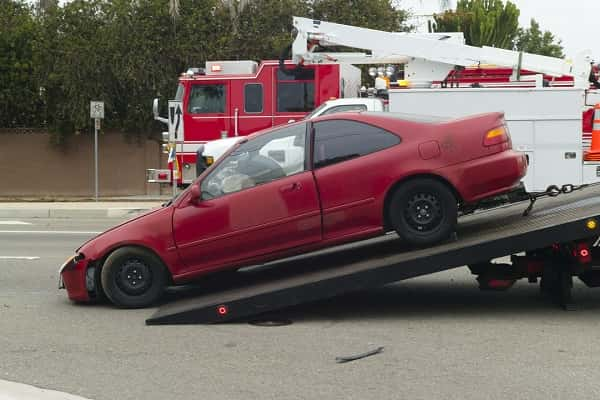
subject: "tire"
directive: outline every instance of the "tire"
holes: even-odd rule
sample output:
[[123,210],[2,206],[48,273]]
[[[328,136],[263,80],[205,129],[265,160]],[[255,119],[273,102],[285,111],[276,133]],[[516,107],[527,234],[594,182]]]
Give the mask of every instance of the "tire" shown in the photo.
[[156,302],[162,295],[167,284],[167,269],[159,258],[152,253],[144,249],[136,247],[121,247],[110,254],[103,265],[101,272],[101,282],[105,295],[117,306],[123,308],[140,308],[149,306]]
[[419,246],[433,245],[447,238],[456,229],[458,208],[456,198],[448,186],[434,179],[424,178],[408,181],[397,188],[390,199],[388,214],[392,225],[400,237],[411,244]]
[[93,303],[100,304],[107,303],[108,299],[104,291],[101,280],[101,268],[96,267],[94,273],[95,295],[95,296],[92,301]]

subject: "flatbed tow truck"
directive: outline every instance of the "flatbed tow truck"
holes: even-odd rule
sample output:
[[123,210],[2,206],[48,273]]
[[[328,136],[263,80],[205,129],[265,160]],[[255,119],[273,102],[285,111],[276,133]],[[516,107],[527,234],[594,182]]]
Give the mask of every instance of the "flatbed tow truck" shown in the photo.
[[[589,90],[590,60],[586,51],[571,61],[487,47],[478,48],[447,40],[432,40],[295,17],[294,24],[297,34],[291,48],[293,62],[297,65],[343,62],[364,64],[383,61],[405,63],[405,75],[417,85],[415,89],[399,89],[391,95],[400,97],[420,93],[418,88],[427,87],[436,98],[431,82],[443,80],[454,67],[488,63],[512,67],[516,71],[526,69],[557,76],[572,76],[574,88],[542,87],[540,78],[533,89],[528,87],[496,89],[497,95],[485,97],[494,110],[503,109],[515,121],[513,143],[525,145],[538,132],[530,157],[530,167],[539,174],[525,180],[525,187],[531,195],[530,203],[522,202],[461,216],[454,240],[430,248],[409,249],[395,235],[333,248],[242,270],[221,280],[208,278],[201,288],[201,295],[166,304],[147,320],[146,324],[201,323],[216,323],[252,317],[283,308],[377,287],[390,283],[468,265],[483,290],[507,290],[520,278],[539,284],[543,292],[566,309],[572,308],[571,292],[573,277],[577,277],[590,287],[600,287],[600,173],[597,163],[584,162],[584,151],[581,142],[582,109],[597,98],[595,92]],[[370,50],[371,54],[313,52],[318,45],[334,45]],[[553,95],[575,94],[579,101],[556,101]],[[446,104],[429,108],[438,111],[454,103],[465,104],[458,99],[446,98]],[[524,116],[520,112],[532,108],[541,109],[538,115]],[[544,100],[532,103],[527,96],[535,92]],[[507,93],[510,98],[500,103],[489,100]],[[466,92],[482,92],[488,89],[466,88]],[[484,104],[483,98],[471,99],[473,104]],[[492,262],[508,255],[510,262]],[[411,105],[408,99],[401,104]],[[477,109],[471,112],[492,111]],[[564,141],[572,136],[572,143]]]
[[[593,185],[567,195],[540,199],[530,213],[524,217],[525,202],[517,203],[461,217],[455,239],[427,249],[407,249],[395,234],[376,239],[338,247],[267,264],[236,273],[236,277],[207,282],[202,295],[165,304],[146,320],[147,325],[195,323],[215,323],[244,319],[292,306],[377,287],[391,283],[468,265],[483,290],[506,290],[518,279],[526,278],[532,283],[539,282],[541,290],[566,310],[572,308],[571,290],[573,277],[578,277],[589,287],[600,286],[600,202],[600,186]],[[511,262],[494,264],[490,260],[511,256]]]

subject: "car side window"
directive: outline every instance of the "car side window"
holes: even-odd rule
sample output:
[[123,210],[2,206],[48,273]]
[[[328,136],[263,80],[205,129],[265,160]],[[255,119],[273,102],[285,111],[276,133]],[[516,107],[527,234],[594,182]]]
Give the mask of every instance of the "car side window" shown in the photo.
[[201,183],[202,199],[213,199],[227,194],[236,192],[301,172],[305,170],[305,151],[306,123],[287,126],[249,140],[242,144],[225,158]]
[[318,122],[314,124],[314,168],[319,168],[334,164],[382,150],[398,144],[401,140],[398,136],[378,127],[361,122],[339,119],[341,120],[330,120]]
[[342,112],[355,111],[366,111],[367,107],[363,104],[349,104],[347,105],[343,105],[337,106],[323,112],[321,115],[325,115]]

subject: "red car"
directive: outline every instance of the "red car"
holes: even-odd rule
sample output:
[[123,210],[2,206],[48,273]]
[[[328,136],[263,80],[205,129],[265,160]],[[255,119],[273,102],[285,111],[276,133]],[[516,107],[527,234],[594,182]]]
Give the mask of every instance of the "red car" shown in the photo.
[[473,208],[479,201],[514,189],[525,174],[527,162],[524,155],[513,150],[502,113],[489,113],[456,120],[436,120],[432,118],[384,113],[344,113],[325,116],[260,132],[243,139],[175,199],[163,206],[122,224],[88,241],[60,268],[61,286],[66,287],[70,300],[89,301],[106,295],[115,305],[123,307],[142,307],[152,304],[161,296],[166,286],[188,282],[208,273],[260,263],[326,247],[379,235],[394,230],[405,240],[417,246],[429,245],[446,239],[455,229],[460,208]]

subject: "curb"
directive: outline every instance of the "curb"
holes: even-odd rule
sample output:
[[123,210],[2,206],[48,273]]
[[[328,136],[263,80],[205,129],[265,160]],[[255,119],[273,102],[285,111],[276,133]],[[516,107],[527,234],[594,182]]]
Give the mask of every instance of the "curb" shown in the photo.
[[87,209],[65,208],[56,209],[48,208],[26,208],[22,209],[8,208],[2,209],[0,204],[0,218],[88,218],[120,218],[133,217],[152,208],[100,208],[96,209],[92,208]]

